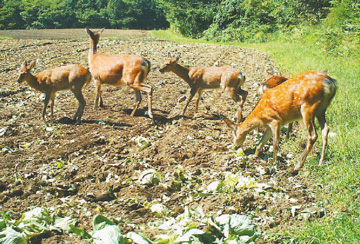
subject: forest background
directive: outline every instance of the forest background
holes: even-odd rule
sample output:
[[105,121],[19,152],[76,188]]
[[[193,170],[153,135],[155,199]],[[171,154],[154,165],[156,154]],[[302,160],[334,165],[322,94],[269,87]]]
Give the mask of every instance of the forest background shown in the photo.
[[325,51],[345,55],[358,51],[358,41],[360,30],[360,0],[296,0],[292,1],[280,0],[263,1],[259,0],[140,0],[26,0],[0,0],[0,29],[42,29],[75,28],[89,26],[93,28],[138,29],[152,30],[157,29],[169,29],[186,37],[222,42],[264,42],[280,38],[291,39],[307,36],[315,43],[320,41]]

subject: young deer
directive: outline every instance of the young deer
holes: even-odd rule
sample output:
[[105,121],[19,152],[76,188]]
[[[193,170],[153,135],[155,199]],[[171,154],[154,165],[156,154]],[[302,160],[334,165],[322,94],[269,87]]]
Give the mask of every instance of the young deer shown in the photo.
[[45,70],[36,75],[31,74],[31,70],[35,65],[35,61],[32,61],[28,66],[26,60],[22,66],[19,73],[18,82],[21,83],[25,81],[27,82],[29,86],[45,94],[44,107],[42,117],[45,122],[46,107],[51,99],[51,116],[53,119],[53,109],[56,92],[62,90],[71,90],[80,104],[75,115],[73,119],[78,125],[80,123],[81,119],[86,103],[82,93],[82,87],[89,84],[91,80],[91,75],[89,71],[85,68],[79,65],[73,65],[63,66],[52,69]]
[[[267,89],[276,87],[277,86],[281,84],[287,80],[288,79],[282,76],[272,76],[261,83],[259,88],[258,93],[261,97]],[[293,122],[289,123],[287,132],[286,137],[288,139],[289,139],[291,131],[292,131],[293,123],[291,123]]]
[[323,163],[329,128],[325,118],[325,112],[336,92],[336,80],[332,78],[323,72],[314,71],[310,71],[299,74],[276,87],[266,91],[250,114],[242,124],[235,124],[228,120],[224,120],[230,127],[234,129],[234,143],[236,147],[242,146],[247,134],[255,128],[261,125],[266,127],[266,131],[259,145],[256,149],[255,155],[258,156],[264,144],[268,141],[272,134],[274,135],[273,146],[273,161],[277,162],[277,153],[279,138],[280,126],[302,118],[309,136],[306,148],[303,153],[299,162],[294,169],[297,171],[304,165],[306,158],[317,138],[316,127],[315,129],[314,118],[316,117],[321,127],[322,131],[323,146],[319,166]]
[[236,102],[240,101],[239,95],[241,96],[241,100],[239,104],[237,119],[239,121],[241,121],[243,105],[247,96],[248,92],[240,88],[244,83],[245,79],[245,75],[237,70],[232,68],[224,67],[192,67],[186,68],[177,63],[179,56],[175,59],[168,59],[160,69],[161,73],[169,72],[173,72],[185,81],[191,88],[189,97],[187,99],[186,104],[181,114],[183,116],[190,102],[196,93],[198,93],[198,97],[195,104],[195,112],[199,111],[198,110],[198,106],[203,90],[208,89],[214,89],[221,88],[229,93],[232,99]]
[[153,118],[152,109],[152,87],[143,83],[150,71],[150,62],[145,58],[135,55],[119,55],[97,54],[97,45],[99,41],[100,35],[104,29],[102,29],[97,32],[92,31],[86,27],[85,29],[90,38],[90,46],[88,59],[91,73],[95,82],[96,91],[95,108],[99,105],[103,108],[103,100],[101,94],[101,85],[104,84],[115,86],[127,85],[135,90],[136,100],[136,104],[134,109],[131,114],[132,117],[137,110],[141,102],[141,92],[144,92],[148,94],[148,114],[150,118]]

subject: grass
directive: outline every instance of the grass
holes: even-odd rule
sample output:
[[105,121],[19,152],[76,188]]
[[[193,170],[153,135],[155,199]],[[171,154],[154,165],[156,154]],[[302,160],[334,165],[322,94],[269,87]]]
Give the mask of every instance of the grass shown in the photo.
[[[272,55],[275,62],[293,75],[309,70],[323,70],[327,67],[329,75],[337,79],[338,91],[327,112],[327,118],[331,132],[336,134],[329,139],[329,146],[327,150],[325,167],[317,167],[318,157],[309,157],[303,172],[310,171],[309,181],[322,186],[317,193],[317,203],[323,205],[327,211],[326,216],[311,222],[300,222],[295,225],[275,234],[284,235],[298,243],[358,243],[360,239],[360,128],[360,87],[358,83],[360,79],[359,65],[360,61],[360,51],[355,52],[351,56],[341,55],[331,55],[325,52],[321,46],[307,39],[304,43],[297,41],[292,42],[279,39],[278,41],[257,44],[229,43],[218,43],[224,45],[235,45],[263,50]],[[177,42],[192,42],[213,43],[181,37],[169,31],[154,31],[152,36]],[[321,144],[318,138],[317,146]],[[291,145],[295,148],[299,145]]]

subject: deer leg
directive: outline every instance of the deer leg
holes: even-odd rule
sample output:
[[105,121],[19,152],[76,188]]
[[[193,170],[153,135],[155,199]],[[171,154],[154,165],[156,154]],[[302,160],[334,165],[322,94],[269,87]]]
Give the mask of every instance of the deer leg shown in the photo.
[[46,121],[45,116],[46,114],[46,110],[51,97],[51,94],[46,93],[45,96],[44,103],[44,107],[42,117],[44,121]]
[[203,91],[202,89],[199,89],[197,93],[198,93],[198,96],[196,100],[195,107],[195,113],[199,112],[198,111],[198,105],[202,95]]
[[288,124],[288,128],[286,136],[286,139],[289,139],[290,135],[290,134],[292,131],[293,126],[293,122],[292,122]]
[[133,116],[137,110],[142,100],[141,93],[139,92],[143,92],[147,93],[148,97],[148,114],[150,118],[153,118],[152,109],[152,87],[148,85],[141,84],[139,85],[128,85],[135,90],[136,100],[137,101],[134,109],[132,113],[131,112],[131,116]]
[[303,120],[306,128],[308,132],[308,136],[309,136],[306,148],[303,153],[299,162],[295,167],[294,170],[297,171],[301,168],[302,168],[308,155],[308,154],[310,151],[317,138],[316,128],[315,127],[314,122],[313,111],[305,111],[306,109],[305,107],[302,111]]
[[101,92],[100,93],[99,99],[100,97],[99,102],[99,106],[102,108],[104,108],[103,100]]
[[243,106],[247,97],[248,93],[247,91],[241,89],[241,87],[239,87],[239,89],[237,93],[237,94],[241,96],[241,99],[239,105],[237,117],[239,123],[240,122],[242,118],[242,114]]
[[135,107],[132,112],[130,116],[134,116],[135,113],[139,107],[140,104],[142,100],[141,93],[139,90],[135,90],[136,102]]
[[99,80],[95,80],[95,103],[94,108],[97,109],[100,104],[100,107],[104,107],[103,102],[101,94],[101,81]]
[[53,112],[54,103],[55,99],[55,93],[52,93],[51,96],[51,115],[52,121],[54,119]]
[[186,104],[181,114],[183,117],[184,115],[186,110],[190,102],[197,92],[198,89],[194,88],[193,87],[190,91],[189,97],[187,99]]
[[76,121],[76,124],[80,124],[84,109],[86,105],[86,102],[80,89],[78,92],[75,87],[74,91],[73,89],[72,91],[79,103],[78,109],[73,118],[74,121]]
[[[148,97],[148,113],[149,117],[153,119],[152,106],[152,95],[153,95],[152,93],[153,91],[151,86],[147,85],[145,85],[143,84],[142,86],[145,92],[147,93]],[[145,88],[147,89],[144,89]]]
[[[230,94],[230,96],[237,104],[239,101],[240,100],[236,90],[236,88],[231,87],[227,87],[223,89],[229,94]],[[240,122],[241,120],[241,114],[240,107],[238,108],[237,117],[237,122]],[[239,113],[240,115],[240,121],[239,118]]]
[[270,126],[271,129],[273,134],[273,162],[276,163],[277,161],[277,153],[279,141],[280,135],[280,124],[276,122],[274,124],[273,122]]
[[322,131],[322,139],[323,143],[321,157],[319,162],[319,166],[322,166],[324,159],[325,155],[325,151],[327,144],[328,139],[329,127],[326,121],[325,114],[325,112],[317,116],[317,118],[321,127]]
[[259,145],[257,147],[255,153],[256,156],[259,156],[260,152],[263,147],[267,142],[270,138],[272,134],[271,128],[267,127],[265,132],[261,140]]

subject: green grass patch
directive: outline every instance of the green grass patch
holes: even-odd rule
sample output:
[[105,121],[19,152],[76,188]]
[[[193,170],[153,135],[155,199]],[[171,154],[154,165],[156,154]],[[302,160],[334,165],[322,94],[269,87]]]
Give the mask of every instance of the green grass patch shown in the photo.
[[7,40],[14,39],[14,38],[6,36],[0,36],[0,40]]
[[[310,70],[321,70],[328,69],[328,74],[337,80],[338,91],[327,112],[327,118],[330,128],[330,132],[334,134],[329,139],[329,144],[326,154],[325,166],[321,168],[317,166],[319,157],[309,157],[302,173],[310,170],[311,181],[322,186],[317,193],[317,203],[323,205],[327,211],[326,216],[311,222],[300,222],[295,225],[275,234],[284,235],[295,240],[296,243],[358,243],[360,236],[360,128],[360,88],[359,84],[360,78],[359,66],[360,60],[360,50],[355,50],[349,55],[345,53],[337,55],[323,48],[323,43],[315,41],[310,35],[301,40],[292,41],[279,38],[277,41],[253,44],[249,43],[217,43],[223,45],[235,45],[262,50],[272,55],[273,59],[283,70],[287,70],[293,75]],[[195,40],[182,37],[169,31],[153,31],[153,36],[159,38],[177,42],[206,43],[214,43],[201,40]],[[319,138],[316,145],[321,148],[321,133],[318,129]],[[298,147],[294,142],[293,148]],[[348,40],[352,43],[357,40]]]
[[[249,44],[245,46],[263,50],[272,54],[275,62],[293,75],[309,70],[323,70],[327,67],[329,75],[337,79],[338,91],[327,112],[327,118],[331,132],[336,134],[329,139],[329,147],[326,158],[326,165],[322,168],[316,167],[318,158],[310,158],[304,168],[311,167],[311,173],[315,175],[314,183],[324,186],[317,194],[318,198],[328,211],[328,215],[324,218],[311,222],[305,222],[300,229],[287,229],[287,234],[299,242],[304,243],[356,243],[360,236],[360,201],[360,164],[360,128],[358,124],[360,120],[360,89],[358,85],[360,78],[360,73],[358,72],[359,54],[355,54],[351,57],[338,57],[329,55],[316,44],[307,44],[275,42],[259,44]],[[317,144],[321,143],[319,138]]]
[[207,41],[203,39],[195,39],[184,37],[179,34],[173,32],[169,30],[154,30],[150,32],[152,36],[153,37],[157,39],[162,39],[174,42],[181,43],[205,43],[209,44],[226,45],[233,45],[242,46],[242,44],[241,43],[231,42],[221,42]]
[[150,32],[152,36],[153,37],[157,39],[162,39],[175,42],[182,42],[191,43],[196,42],[194,43],[198,43],[202,42],[196,39],[192,39],[184,37],[168,30],[154,30]]

